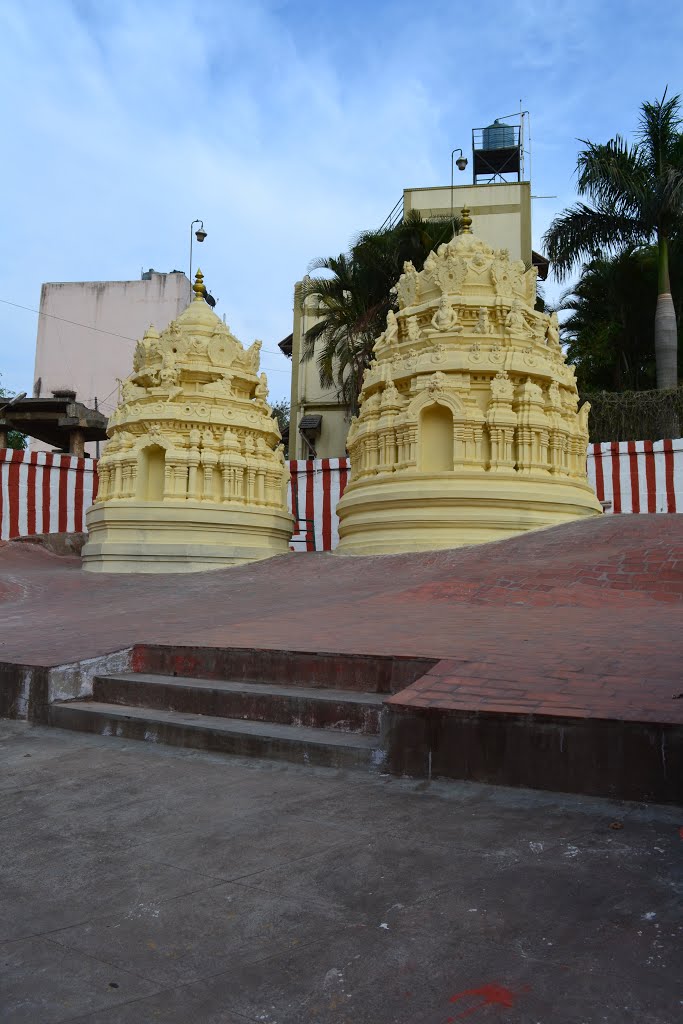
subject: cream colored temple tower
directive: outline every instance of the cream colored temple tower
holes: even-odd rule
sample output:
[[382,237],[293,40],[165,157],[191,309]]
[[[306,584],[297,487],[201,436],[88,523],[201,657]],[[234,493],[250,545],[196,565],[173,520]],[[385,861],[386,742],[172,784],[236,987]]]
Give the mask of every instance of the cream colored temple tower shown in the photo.
[[575,374],[561,350],[556,316],[535,311],[536,271],[509,257],[507,250],[495,250],[471,233],[469,211],[463,209],[463,232],[428,257],[420,274],[407,262],[397,286],[399,312],[389,312],[386,330],[374,344],[376,359],[365,373],[358,417],[352,422],[347,444],[351,460],[351,480],[338,506],[340,542],[338,551],[343,554],[370,554],[448,548],[506,538],[525,531],[600,513],[602,509],[586,479],[588,404],[579,409]]
[[287,469],[280,440],[280,431],[267,403],[267,381],[264,373],[258,376],[260,341],[245,349],[203,299],[202,273],[198,270],[192,303],[160,334],[151,326],[135,349],[133,373],[122,383],[120,403],[108,422],[110,441],[99,463],[99,490],[96,501],[86,514],[89,537],[83,552],[83,567],[90,572],[185,572],[220,568],[288,552],[293,522],[286,506]]

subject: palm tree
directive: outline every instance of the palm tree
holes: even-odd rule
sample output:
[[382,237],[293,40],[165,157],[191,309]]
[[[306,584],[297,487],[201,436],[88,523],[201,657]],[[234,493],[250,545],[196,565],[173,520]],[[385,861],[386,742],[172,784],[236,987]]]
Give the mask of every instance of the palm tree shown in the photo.
[[557,310],[568,313],[561,326],[561,334],[567,346],[567,359],[575,368],[580,391],[604,390],[615,391],[648,389],[655,386],[655,364],[652,340],[653,328],[651,311],[657,292],[657,247],[651,246],[636,250],[627,249],[613,257],[598,257],[583,266],[579,281],[561,297]]
[[303,355],[304,360],[316,358],[322,388],[335,388],[340,401],[355,414],[364,371],[373,359],[372,348],[377,337],[385,329],[388,311],[397,307],[394,287],[403,270],[404,261],[411,260],[417,270],[421,270],[430,251],[451,238],[460,223],[447,218],[423,219],[418,211],[411,211],[403,222],[390,229],[361,232],[348,254],[314,260],[310,269],[326,271],[331,275],[306,278],[302,299],[313,296],[318,300],[317,322],[305,332]]
[[677,388],[677,327],[669,273],[669,250],[671,241],[683,233],[683,134],[680,130],[682,121],[679,95],[666,100],[666,91],[660,101],[642,103],[636,142],[630,146],[620,135],[602,145],[581,139],[586,148],[580,152],[577,162],[578,194],[588,197],[592,204],[578,203],[555,218],[544,238],[547,253],[560,280],[579,263],[602,254],[614,254],[625,248],[656,242],[658,258],[658,294],[654,325],[656,372],[658,389]]

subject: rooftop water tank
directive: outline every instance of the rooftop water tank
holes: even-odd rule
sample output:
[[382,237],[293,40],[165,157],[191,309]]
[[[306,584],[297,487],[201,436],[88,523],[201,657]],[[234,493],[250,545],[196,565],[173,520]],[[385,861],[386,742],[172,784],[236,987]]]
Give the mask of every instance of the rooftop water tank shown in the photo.
[[516,146],[514,128],[501,122],[497,118],[492,124],[483,129],[483,149],[487,151],[512,148]]

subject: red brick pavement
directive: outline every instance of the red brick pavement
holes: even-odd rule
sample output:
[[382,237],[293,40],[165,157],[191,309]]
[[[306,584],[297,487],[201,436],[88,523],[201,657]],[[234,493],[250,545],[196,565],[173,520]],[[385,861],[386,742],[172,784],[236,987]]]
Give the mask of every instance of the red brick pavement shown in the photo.
[[76,558],[62,558],[17,542],[0,547],[0,661],[32,665],[59,665],[118,650],[139,642],[217,646],[247,646],[356,653],[419,655],[444,659],[428,675],[392,700],[404,705],[630,719],[683,723],[683,677],[683,516],[643,515],[585,521],[483,546],[437,553],[355,558],[324,554],[296,554],[233,569],[185,576],[101,576],[81,572]]

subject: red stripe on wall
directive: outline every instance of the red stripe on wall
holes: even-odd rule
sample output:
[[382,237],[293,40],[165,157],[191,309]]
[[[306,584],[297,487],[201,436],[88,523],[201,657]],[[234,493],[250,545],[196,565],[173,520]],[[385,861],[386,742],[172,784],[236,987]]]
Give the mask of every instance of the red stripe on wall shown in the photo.
[[58,532],[66,532],[67,528],[67,512],[68,490],[67,486],[68,480],[68,467],[70,463],[70,456],[57,456],[61,470],[59,477],[59,496],[58,519]]
[[603,501],[605,498],[604,481],[602,459],[602,451],[599,444],[593,444],[596,485],[596,494],[599,501]]
[[330,460],[325,457],[322,461],[322,491],[323,495],[322,504],[322,546],[324,551],[328,551],[332,549],[332,519],[331,498],[331,481]]
[[672,513],[676,513],[676,500],[674,482],[674,455],[671,439],[663,441],[664,456],[665,464],[665,477],[667,508],[667,512]]
[[629,467],[631,490],[632,513],[640,513],[639,479],[638,460],[634,440],[627,443],[627,449],[629,456]]
[[19,465],[23,460],[24,452],[20,450],[13,450],[8,468],[8,488],[9,510],[9,538],[19,537]]
[[84,528],[83,519],[84,487],[84,470],[85,460],[78,459],[76,472],[76,476],[74,496],[74,528],[75,532],[82,532]]
[[96,499],[98,491],[99,479],[97,469],[97,460],[92,462],[93,471],[92,473],[93,479],[92,502],[94,503]]
[[652,441],[645,441],[644,445],[646,472],[648,512],[652,513],[656,512],[656,481],[655,466]]
[[314,490],[313,486],[315,465],[313,460],[308,460],[306,464],[306,502],[305,517],[307,521],[305,525],[306,529],[306,550],[311,551],[315,550],[315,533],[314,522],[315,518],[314,495]]
[[339,458],[340,495],[340,500],[343,495],[347,484],[348,474],[348,458]]
[[612,442],[610,446],[611,455],[612,473],[613,509],[613,513],[621,513],[622,509],[621,500],[621,485],[620,462],[619,442]]
[[27,477],[27,534],[32,535],[36,533],[36,509],[40,497],[36,494],[36,466],[35,457],[28,458]]

